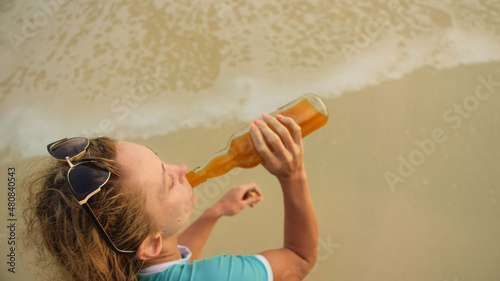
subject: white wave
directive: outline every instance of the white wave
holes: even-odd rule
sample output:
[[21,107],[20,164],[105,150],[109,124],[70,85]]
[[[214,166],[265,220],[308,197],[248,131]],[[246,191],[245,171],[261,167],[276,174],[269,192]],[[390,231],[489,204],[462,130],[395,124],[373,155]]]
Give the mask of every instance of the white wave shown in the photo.
[[[493,15],[500,12],[498,6],[484,7],[479,4],[455,5],[451,2],[441,7],[431,1],[407,2],[377,26],[375,14],[388,11],[385,1],[343,2],[316,1],[305,17],[293,13],[276,3],[272,5],[281,13],[268,13],[273,9],[263,2],[247,7],[249,16],[234,12],[239,8],[236,2],[225,5],[219,19],[211,24],[220,24],[219,29],[205,36],[198,32],[209,27],[209,4],[188,7],[190,13],[199,13],[201,26],[192,25],[182,2],[171,8],[164,7],[158,2],[155,9],[162,10],[166,16],[147,10],[133,18],[126,2],[113,7],[121,17],[128,18],[131,24],[116,18],[117,24],[109,24],[109,6],[97,8],[74,2],[67,5],[51,18],[49,24],[38,29],[36,36],[23,43],[20,54],[9,56],[9,43],[2,45],[2,60],[10,65],[0,71],[2,92],[0,108],[0,151],[9,150],[12,155],[22,158],[45,153],[45,144],[59,138],[75,135],[108,135],[119,138],[147,138],[189,128],[212,128],[228,122],[247,122],[288,102],[305,93],[312,92],[326,98],[335,98],[345,93],[399,78],[425,66],[440,69],[472,64],[500,61],[500,22]],[[15,31],[20,29],[18,18],[31,16],[29,10],[14,9],[3,21],[2,31]],[[150,26],[163,19],[170,25],[164,30],[156,30]],[[348,45],[356,47],[356,52],[346,56],[341,49]],[[347,12],[354,14],[352,21],[337,16]],[[134,99],[134,90],[144,93]],[[363,35],[365,40],[362,45],[356,43]],[[320,28],[321,20],[331,25]],[[252,12],[259,16],[252,22]],[[159,17],[142,25],[151,17]],[[216,42],[221,50],[213,49]],[[87,15],[95,18],[89,23]],[[60,19],[65,14],[69,20]]]

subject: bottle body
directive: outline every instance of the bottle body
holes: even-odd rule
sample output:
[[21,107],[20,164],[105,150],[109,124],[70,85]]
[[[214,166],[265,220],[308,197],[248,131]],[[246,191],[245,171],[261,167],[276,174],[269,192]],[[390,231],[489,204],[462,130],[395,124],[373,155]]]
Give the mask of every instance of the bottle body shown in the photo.
[[[256,166],[263,162],[263,159],[255,149],[249,130],[248,126],[234,133],[231,137],[226,148],[216,153],[203,165],[187,173],[186,176],[188,180],[193,188],[210,178],[220,176],[228,172],[237,167],[246,168],[251,168]],[[272,115],[280,114],[292,118],[301,127],[302,137],[304,137],[326,124],[328,117],[328,112],[326,107],[322,100],[317,96],[313,94],[307,94],[299,98],[269,114]]]

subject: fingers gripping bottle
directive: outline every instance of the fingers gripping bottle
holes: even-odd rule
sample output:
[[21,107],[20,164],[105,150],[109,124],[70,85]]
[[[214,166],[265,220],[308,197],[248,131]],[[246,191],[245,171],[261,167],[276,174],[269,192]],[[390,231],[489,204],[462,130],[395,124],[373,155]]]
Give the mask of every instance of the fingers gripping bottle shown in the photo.
[[[249,130],[248,126],[237,131],[232,135],[226,148],[218,152],[211,157],[200,167],[194,169],[186,174],[187,179],[193,188],[197,186],[208,179],[220,176],[228,172],[237,167],[244,168],[251,168],[256,166],[264,161],[255,148]],[[269,114],[273,116],[280,114],[292,118],[301,128],[302,137],[304,137],[326,124],[328,117],[328,111],[324,103],[321,98],[314,94],[306,94]]]

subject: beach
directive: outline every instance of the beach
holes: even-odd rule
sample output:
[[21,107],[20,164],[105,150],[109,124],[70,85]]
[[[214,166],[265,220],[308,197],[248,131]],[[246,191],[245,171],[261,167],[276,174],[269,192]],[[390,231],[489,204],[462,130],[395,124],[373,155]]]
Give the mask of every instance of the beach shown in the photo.
[[[15,195],[6,188],[0,194],[1,219],[4,231],[0,231],[1,280],[38,280],[33,265],[29,264],[30,251],[21,247],[22,218],[21,183],[31,164],[46,156],[45,144],[63,137],[108,135],[119,140],[134,142],[152,148],[164,162],[185,165],[191,170],[201,165],[214,153],[224,148],[233,132],[250,124],[253,119],[309,92],[317,93],[325,102],[329,111],[328,124],[304,139],[304,162],[319,223],[319,253],[317,265],[306,280],[378,280],[495,281],[499,279],[500,233],[500,61],[498,53],[500,24],[473,7],[467,17],[458,6],[437,7],[432,4],[392,6],[390,1],[366,1],[351,9],[348,3],[331,4],[326,1],[296,1],[296,7],[283,4],[219,2],[203,5],[175,3],[170,5],[128,4],[122,1],[111,4],[69,2],[55,9],[44,25],[38,24],[36,34],[16,45],[6,35],[1,42],[3,66],[0,74],[2,143],[0,147],[2,178],[6,184],[11,176],[16,178]],[[264,201],[236,216],[220,218],[202,253],[203,257],[225,254],[256,254],[264,250],[283,246],[283,200],[278,182],[262,166],[251,169],[236,169],[221,177],[209,180],[194,189],[199,201],[190,220],[194,220],[233,186],[254,181],[263,192]],[[0,26],[1,33],[23,35],[23,16],[31,20],[34,13],[45,10],[39,5],[21,2],[9,9],[2,5],[4,20]],[[15,273],[9,271],[12,251],[15,255]],[[368,5],[370,12],[363,13],[362,5]],[[355,33],[356,25],[366,35]],[[15,209],[9,210],[9,202],[15,202]],[[473,21],[477,24],[469,29],[466,25]],[[15,168],[14,175],[8,175],[9,168]],[[344,23],[352,29],[343,32]]]

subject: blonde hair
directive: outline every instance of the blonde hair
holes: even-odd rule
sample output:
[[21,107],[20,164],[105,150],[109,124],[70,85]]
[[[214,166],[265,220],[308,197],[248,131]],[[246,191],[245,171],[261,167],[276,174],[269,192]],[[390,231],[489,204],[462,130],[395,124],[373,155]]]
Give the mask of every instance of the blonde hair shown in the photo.
[[[27,224],[26,235],[28,246],[36,248],[38,265],[46,268],[46,261],[51,260],[55,265],[63,280],[137,280],[136,275],[144,263],[134,255],[120,254],[113,251],[100,236],[91,219],[70,192],[66,182],[65,175],[69,167],[66,161],[62,160],[50,159],[49,163],[30,174],[21,187],[26,190],[27,197],[24,214]],[[89,205],[112,240],[118,248],[126,250],[136,250],[144,239],[157,231],[157,227],[145,208],[145,197],[141,194],[131,194],[128,188],[126,193],[120,186],[120,166],[113,160],[116,155],[115,141],[109,138],[103,137],[91,140],[86,154],[76,160],[90,159],[97,160],[104,164],[111,172],[110,180],[88,201]]]

